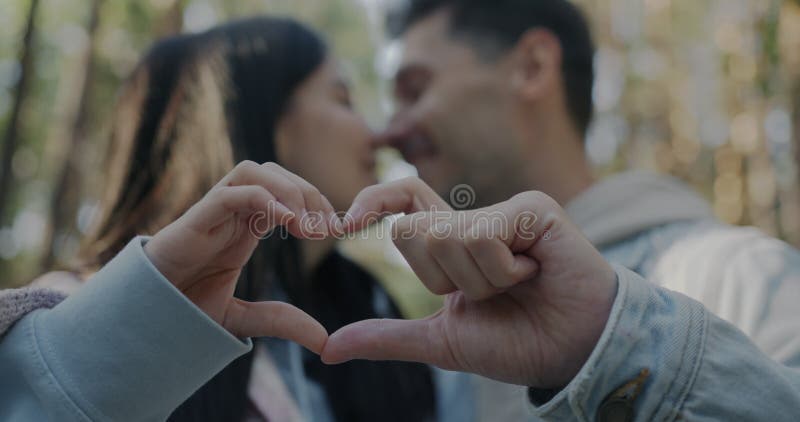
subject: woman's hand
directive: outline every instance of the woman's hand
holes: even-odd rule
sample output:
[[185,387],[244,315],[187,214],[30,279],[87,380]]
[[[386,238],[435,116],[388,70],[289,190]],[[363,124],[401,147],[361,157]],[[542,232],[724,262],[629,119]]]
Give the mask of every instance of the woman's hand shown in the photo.
[[145,252],[157,269],[195,304],[234,335],[241,337],[274,336],[294,341],[319,354],[329,335],[319,323],[304,312],[291,305],[280,302],[248,302],[232,297],[241,271],[261,238],[278,226],[285,226],[292,235],[305,238],[323,237],[342,229],[329,201],[315,188],[301,178],[273,163],[259,164],[247,161],[241,163],[180,218],[156,234],[145,246]]

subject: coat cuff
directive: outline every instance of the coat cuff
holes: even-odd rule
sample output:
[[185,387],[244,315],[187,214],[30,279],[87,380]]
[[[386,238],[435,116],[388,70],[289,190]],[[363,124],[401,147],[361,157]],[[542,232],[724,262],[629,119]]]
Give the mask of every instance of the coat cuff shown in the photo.
[[37,309],[51,309],[66,298],[66,294],[58,291],[46,288],[38,288],[26,287],[17,289],[8,289],[0,291],[0,338],[20,319]]
[[571,382],[548,401],[538,406],[531,403],[530,410],[534,416],[545,419],[589,421],[602,418],[600,413],[610,410],[609,405],[627,404],[632,417],[638,420],[654,420],[673,419],[690,390],[699,369],[707,328],[707,314],[702,305],[678,293],[657,287],[624,267],[614,265],[618,280],[618,291],[608,321],[599,341],[586,363]]
[[33,327],[41,358],[68,397],[93,420],[156,420],[165,418],[194,392],[232,361],[250,350],[252,345],[249,339],[239,340],[210,318],[179,291],[153,266],[142,248],[147,238],[137,237],[119,254],[79,290],[53,309],[34,313]]

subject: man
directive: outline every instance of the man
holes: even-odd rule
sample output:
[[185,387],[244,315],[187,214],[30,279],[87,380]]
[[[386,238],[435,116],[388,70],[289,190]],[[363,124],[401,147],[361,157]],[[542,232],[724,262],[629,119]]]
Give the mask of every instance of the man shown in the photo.
[[[499,381],[530,387],[529,398],[534,419],[619,421],[638,420],[751,420],[794,421],[800,413],[800,371],[780,365],[760,351],[741,331],[708,311],[702,304],[677,293],[656,286],[621,266],[610,267],[554,200],[541,192],[524,192],[498,204],[480,210],[455,212],[420,180],[413,178],[367,189],[358,195],[350,211],[350,230],[372,221],[375,214],[409,212],[394,224],[393,240],[430,292],[447,295],[442,309],[423,320],[368,320],[352,324],[329,336],[321,356],[326,363],[337,363],[356,358],[417,361],[447,369],[479,374]],[[703,279],[692,276],[692,281],[702,283]]]
[[[595,184],[582,144],[592,115],[593,47],[587,24],[575,7],[565,0],[413,0],[401,25],[405,48],[395,87],[398,110],[385,139],[418,168],[420,176],[445,198],[454,186],[465,183],[475,190],[478,207],[496,203],[527,190],[543,191],[565,207],[570,217],[608,259],[632,269],[657,285],[681,292],[703,303],[706,309],[738,327],[784,370],[800,367],[800,319],[794,305],[800,301],[800,256],[794,249],[755,230],[725,226],[715,220],[705,203],[688,189],[670,179],[642,173],[623,174]],[[647,351],[631,352],[631,365],[643,356],[652,362],[649,379],[639,398],[634,401],[643,419],[660,415],[653,404],[661,398],[675,407],[674,419],[682,407],[706,400],[705,406],[746,410],[748,416],[780,411],[757,402],[765,397],[758,392],[742,397],[741,385],[711,384],[719,375],[706,376],[704,385],[692,377],[679,378],[684,367],[658,365],[668,361],[689,363],[696,352],[712,362],[729,362],[735,352],[708,347],[677,349],[667,338],[649,338]],[[598,394],[609,395],[621,380],[614,368],[606,366],[588,375],[593,393],[567,387],[565,395],[579,401]],[[691,316],[678,309],[658,324],[685,324],[687,338],[693,338]],[[549,394],[537,390],[540,416],[558,405],[553,396],[563,384]],[[779,390],[776,372],[764,373],[762,391]],[[631,366],[622,370],[633,383],[641,369]],[[589,415],[572,414],[575,418],[591,417],[598,409],[572,405]],[[670,402],[666,398],[672,390],[681,390],[683,397]],[[627,334],[639,340],[648,332],[633,331]],[[675,381],[668,389],[663,383],[668,379]]]

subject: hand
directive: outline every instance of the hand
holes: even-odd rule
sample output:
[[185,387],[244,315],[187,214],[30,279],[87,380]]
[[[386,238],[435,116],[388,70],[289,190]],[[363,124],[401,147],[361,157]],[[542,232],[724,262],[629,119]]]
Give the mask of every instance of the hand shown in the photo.
[[[423,320],[366,320],[346,326],[330,336],[322,354],[323,362],[334,363],[355,359],[419,361],[448,369],[475,373],[504,382],[542,388],[564,387],[576,375],[593,350],[606,324],[616,292],[616,275],[612,268],[572,223],[554,200],[539,192],[522,193],[505,202],[477,211],[454,212],[423,183],[414,178],[387,185],[369,188],[356,198],[350,229],[358,228],[360,219],[374,212],[418,212],[399,219],[393,228],[393,237],[396,245],[428,289],[437,294],[447,294],[444,308]],[[437,212],[419,212],[435,206]]]
[[[298,342],[316,353],[320,352],[327,338],[327,332],[318,322],[296,307],[280,302],[251,303],[232,297],[237,281],[243,267],[252,254],[261,236],[278,226],[285,226],[294,235],[300,237],[315,237],[327,235],[341,229],[332,207],[326,198],[304,180],[273,163],[261,165],[251,162],[242,162],[180,218],[156,234],[145,246],[145,252],[156,268],[195,304],[234,335],[241,337],[274,336]],[[309,215],[325,216],[311,225],[304,216]]]

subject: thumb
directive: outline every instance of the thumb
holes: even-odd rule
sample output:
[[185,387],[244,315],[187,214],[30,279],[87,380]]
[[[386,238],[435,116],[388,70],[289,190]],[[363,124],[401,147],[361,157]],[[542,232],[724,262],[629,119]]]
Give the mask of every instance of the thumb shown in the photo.
[[407,361],[425,363],[438,366],[446,369],[455,369],[453,359],[445,359],[449,354],[442,336],[436,334],[436,329],[431,319],[413,320],[378,319],[360,321],[349,325],[342,328],[330,336],[321,355],[322,361],[328,364],[336,364],[355,359]]
[[296,342],[316,353],[320,354],[328,338],[327,332],[321,324],[305,312],[292,305],[282,302],[250,302],[234,299],[226,314],[223,326],[234,335],[241,337],[276,337]]
[[441,197],[419,178],[415,177],[410,177],[379,185],[374,185],[366,188],[357,195],[345,217],[347,229],[351,231],[359,230],[391,214],[402,213],[410,214],[422,211],[429,212],[437,210],[442,211],[452,210],[449,206]]

